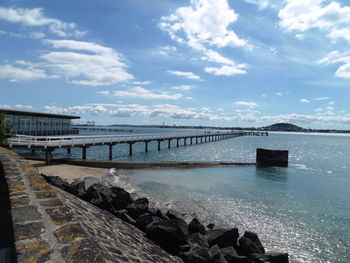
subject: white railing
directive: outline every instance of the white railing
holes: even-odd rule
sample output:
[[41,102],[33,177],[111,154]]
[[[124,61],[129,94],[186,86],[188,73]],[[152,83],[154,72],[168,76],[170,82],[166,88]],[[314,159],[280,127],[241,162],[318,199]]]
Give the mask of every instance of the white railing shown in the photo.
[[76,135],[54,136],[40,136],[20,135],[16,135],[8,139],[8,143],[10,147],[14,147],[18,146],[31,148],[32,147],[46,148],[50,147],[57,148],[72,146],[70,147],[78,146],[82,146],[99,144],[123,143],[130,142],[158,140],[163,140],[196,137],[204,136],[223,135],[238,135],[243,132],[218,132],[212,133],[198,132],[196,133],[175,133],[153,134],[120,135]]

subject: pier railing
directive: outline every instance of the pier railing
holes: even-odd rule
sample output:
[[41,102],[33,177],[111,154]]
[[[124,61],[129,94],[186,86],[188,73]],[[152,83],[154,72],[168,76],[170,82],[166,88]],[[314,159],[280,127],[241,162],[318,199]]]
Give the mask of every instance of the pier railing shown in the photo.
[[176,147],[179,147],[179,140],[183,139],[183,145],[187,145],[187,139],[190,139],[190,144],[193,145],[193,139],[195,139],[195,144],[206,142],[221,140],[239,136],[252,135],[258,136],[267,135],[267,132],[238,131],[222,132],[217,132],[203,131],[205,132],[187,133],[173,133],[151,134],[138,134],[132,135],[128,134],[122,135],[83,135],[79,136],[75,135],[51,136],[40,136],[16,135],[8,139],[8,145],[12,148],[23,149],[42,150],[46,151],[47,159],[48,161],[48,155],[52,157],[52,152],[58,148],[67,148],[69,153],[71,148],[76,147],[82,148],[83,152],[82,158],[86,160],[86,149],[91,146],[98,145],[109,145],[109,159],[112,160],[112,147],[117,144],[125,143],[129,144],[129,154],[132,155],[132,144],[139,142],[145,142],[145,152],[148,152],[148,143],[152,141],[158,141],[158,152],[161,148],[161,141],[168,141],[168,149],[170,149],[171,143],[170,145],[171,140],[177,140]]

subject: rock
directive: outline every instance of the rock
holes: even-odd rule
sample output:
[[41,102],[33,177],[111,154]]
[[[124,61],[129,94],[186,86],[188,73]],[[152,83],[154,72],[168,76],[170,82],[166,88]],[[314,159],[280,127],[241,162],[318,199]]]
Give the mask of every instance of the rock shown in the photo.
[[232,263],[253,263],[253,261],[247,257],[243,256],[239,256],[234,247],[228,247],[220,249],[220,250],[222,254],[227,261],[227,262]]
[[177,254],[179,253],[179,246],[186,244],[187,237],[189,236],[188,228],[186,222],[180,219],[171,219],[167,220],[163,220],[157,221],[147,225],[146,230],[147,235],[156,243],[166,250],[172,253]]
[[206,230],[204,226],[200,222],[197,218],[193,218],[193,220],[189,223],[188,228],[189,232],[192,233],[200,233],[204,235],[206,234]]
[[249,255],[249,259],[250,257],[253,261],[254,262],[258,263],[262,262],[275,263],[289,263],[288,254],[289,253],[267,253],[265,254],[253,254]]
[[69,192],[74,195],[75,195],[80,198],[84,199],[86,194],[85,183],[85,182],[77,180],[74,181],[74,182],[70,184]]
[[84,197],[86,201],[90,201],[93,204],[101,208],[109,211],[112,207],[112,200],[113,194],[109,187],[103,185],[99,183],[96,183],[91,186],[87,189],[85,197]]
[[135,219],[136,219],[141,215],[147,212],[148,212],[148,208],[149,202],[147,198],[139,198],[132,203],[126,207],[126,209],[131,217]]
[[215,224],[213,223],[211,223],[206,226],[209,230],[213,230],[215,226]]
[[164,219],[168,220],[170,218],[166,216],[160,209],[156,208],[149,208],[149,211],[154,215],[162,219]]
[[209,245],[208,240],[206,236],[199,233],[192,233],[188,238],[188,242],[191,246],[192,247],[196,245],[200,245],[198,246],[205,248],[209,248]]
[[264,254],[265,252],[265,250],[259,239],[258,235],[255,233],[249,231],[245,231],[244,235],[243,235],[244,237],[249,239],[250,240],[256,245],[260,252],[257,253]]
[[125,191],[123,188],[117,187],[111,187],[110,190],[111,190],[113,194],[113,198],[112,203],[113,207],[118,210],[123,209],[127,206],[131,204],[133,201],[133,200],[129,192]]
[[218,246],[219,245],[215,245],[211,247],[210,247],[208,251],[212,259],[212,262],[217,263],[228,263],[222,254]]
[[166,216],[170,219],[178,219],[185,220],[183,214],[180,212],[174,209],[169,209],[166,214]]
[[237,246],[237,240],[239,236],[238,229],[236,228],[231,228],[229,229],[215,229],[211,231],[208,233],[208,237],[209,243],[211,246],[216,244],[220,247],[218,248],[223,248],[233,246],[235,249]]
[[263,254],[263,253],[260,247],[253,242],[249,239],[243,236],[238,240],[239,246],[239,248],[238,253],[241,255],[247,255],[255,253],[258,254]]
[[182,257],[186,263],[210,263],[212,262],[212,258],[207,249],[203,248],[199,246],[197,246],[193,248],[188,252],[182,253]]
[[69,183],[61,179],[60,177],[56,176],[47,176],[43,174],[41,174],[45,179],[47,182],[63,190],[68,191],[70,187]]
[[140,216],[136,219],[136,225],[141,231],[145,231],[146,227],[151,223],[156,222],[161,220],[161,219],[151,214],[146,213]]
[[136,222],[133,218],[129,216],[126,209],[121,210],[117,211],[113,209],[111,210],[112,214],[113,214],[117,217],[125,222],[129,223],[130,224],[135,225],[136,223]]

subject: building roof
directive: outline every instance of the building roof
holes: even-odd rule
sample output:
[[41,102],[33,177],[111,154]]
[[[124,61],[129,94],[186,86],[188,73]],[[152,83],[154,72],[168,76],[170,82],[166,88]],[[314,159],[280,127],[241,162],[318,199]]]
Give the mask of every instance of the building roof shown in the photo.
[[80,116],[65,115],[59,114],[48,113],[38,112],[25,111],[10,109],[4,108],[0,108],[0,113],[6,114],[19,115],[31,116],[44,117],[58,118],[71,119],[80,119]]

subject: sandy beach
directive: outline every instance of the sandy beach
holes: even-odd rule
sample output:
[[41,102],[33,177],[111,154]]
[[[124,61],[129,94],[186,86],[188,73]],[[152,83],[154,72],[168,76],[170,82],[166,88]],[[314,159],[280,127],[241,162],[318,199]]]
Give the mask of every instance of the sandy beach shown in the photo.
[[109,169],[105,168],[98,168],[86,167],[74,165],[62,164],[58,164],[46,165],[45,162],[39,161],[30,161],[31,164],[38,169],[40,173],[50,176],[58,176],[70,183],[75,179],[79,178],[83,179],[87,177],[101,177],[108,174]]

